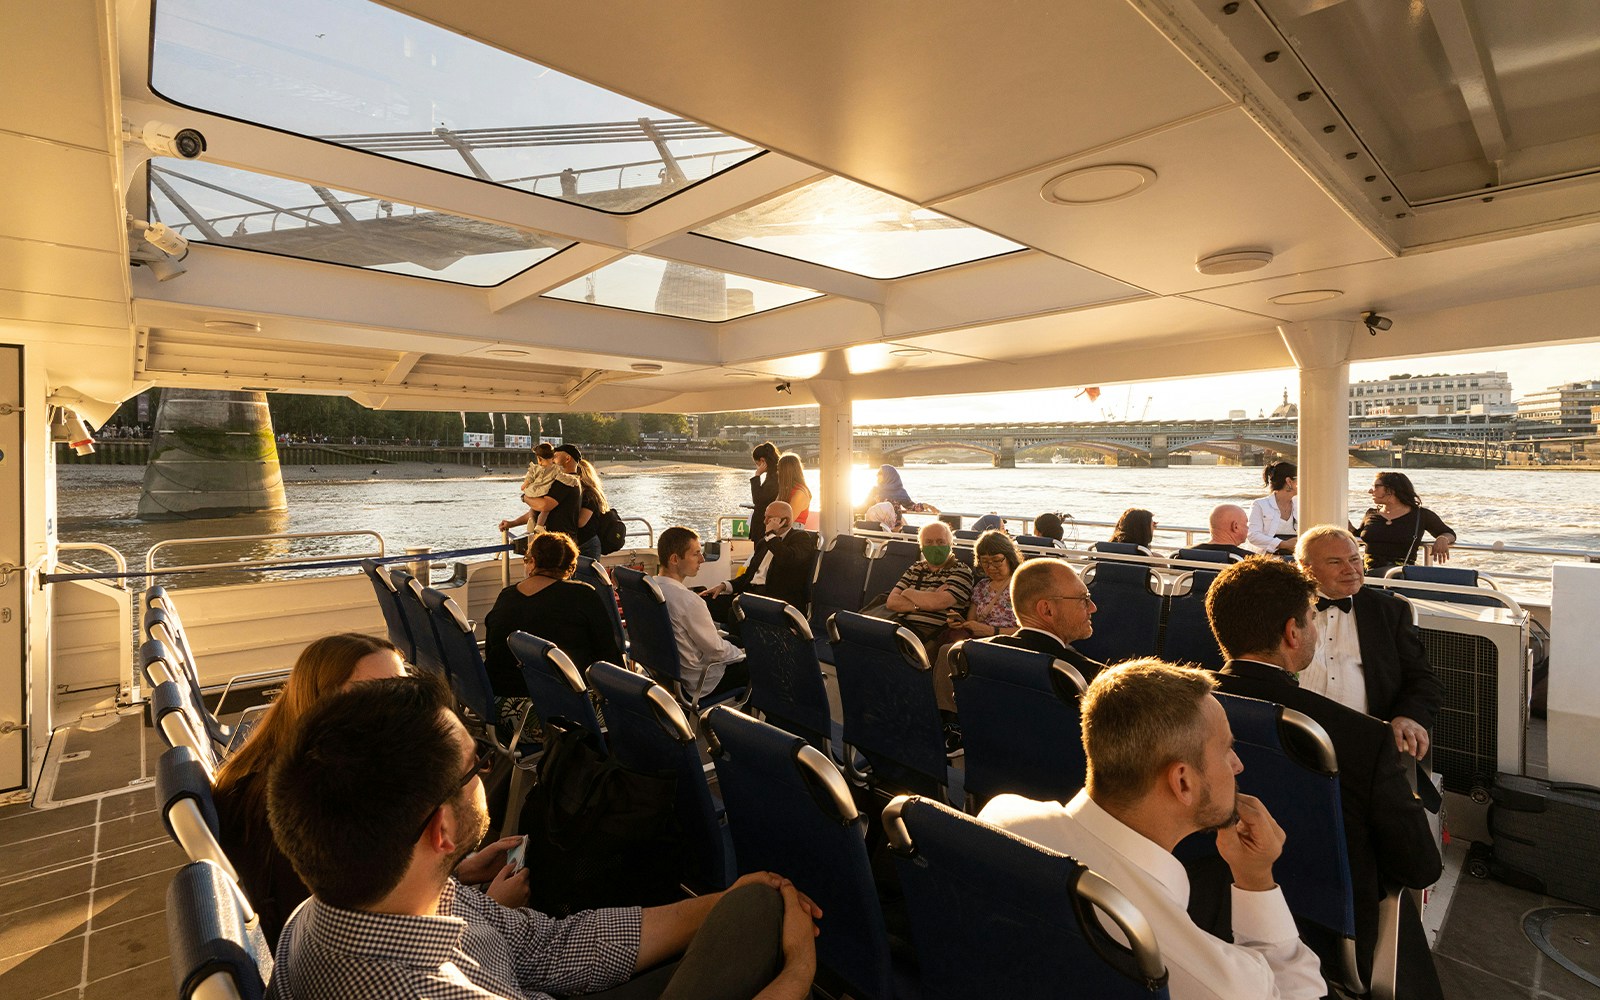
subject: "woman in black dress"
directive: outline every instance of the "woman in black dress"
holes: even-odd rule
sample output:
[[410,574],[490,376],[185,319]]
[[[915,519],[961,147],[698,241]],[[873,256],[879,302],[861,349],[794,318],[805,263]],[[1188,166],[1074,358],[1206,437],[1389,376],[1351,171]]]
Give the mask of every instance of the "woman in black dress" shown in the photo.
[[778,474],[779,453],[772,442],[765,440],[753,448],[751,455],[755,465],[756,474],[749,479],[753,510],[751,524],[756,527],[764,523],[766,505],[779,499]]
[[1381,575],[1392,566],[1415,563],[1424,531],[1432,538],[1431,549],[1433,561],[1441,563],[1449,561],[1449,548],[1456,540],[1456,534],[1436,513],[1422,506],[1409,477],[1399,472],[1379,472],[1369,492],[1376,506],[1367,510],[1359,527],[1354,530],[1365,546],[1365,567],[1368,575]]
[[619,664],[622,660],[602,598],[590,585],[569,579],[577,566],[578,548],[568,534],[547,531],[533,535],[524,558],[526,579],[502,590],[485,622],[487,637],[484,662],[497,699],[529,697],[518,663],[505,643],[514,631],[525,631],[555,643],[581,671],[600,659]]

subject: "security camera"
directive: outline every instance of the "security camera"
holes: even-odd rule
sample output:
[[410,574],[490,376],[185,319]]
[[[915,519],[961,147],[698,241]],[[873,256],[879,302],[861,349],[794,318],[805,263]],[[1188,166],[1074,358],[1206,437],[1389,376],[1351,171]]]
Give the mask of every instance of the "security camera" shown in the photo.
[[1361,314],[1361,320],[1372,336],[1376,336],[1379,331],[1388,331],[1394,324],[1390,318],[1380,315],[1373,311],[1368,311]]
[[130,266],[141,266],[147,268],[158,281],[164,282],[185,274],[188,270],[176,259],[170,258],[154,251],[143,254],[130,255]]
[[163,223],[150,223],[128,216],[129,228],[139,233],[145,242],[172,258],[181,259],[188,253],[188,240]]
[[782,394],[792,394],[792,387],[790,381],[781,381],[775,387],[775,391]]
[[95,450],[93,436],[79,415],[69,407],[62,406],[54,409],[54,418],[51,439],[55,441],[65,441],[80,456],[93,454]]
[[208,149],[206,139],[200,131],[157,121],[147,122],[140,128],[124,121],[124,135],[128,142],[139,142],[155,155],[191,159],[197,158]]

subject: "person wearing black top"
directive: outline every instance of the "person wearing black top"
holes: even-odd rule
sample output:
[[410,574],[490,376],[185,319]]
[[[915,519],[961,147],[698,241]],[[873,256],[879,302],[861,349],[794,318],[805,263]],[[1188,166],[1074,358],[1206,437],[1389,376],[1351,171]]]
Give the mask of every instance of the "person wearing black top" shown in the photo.
[[576,445],[565,444],[553,450],[555,461],[562,470],[578,478],[580,486],[580,500],[575,516],[575,531],[573,535],[581,554],[597,560],[601,558],[603,550],[599,534],[600,522],[595,519],[610,508],[594,466],[583,458],[581,451]]
[[485,665],[496,698],[528,698],[528,693],[520,668],[505,642],[512,632],[523,631],[555,643],[581,671],[596,661],[622,662],[601,596],[590,585],[569,579],[577,565],[578,550],[569,535],[546,531],[533,536],[524,559],[527,576],[523,581],[502,590],[486,619]]
[[1095,607],[1086,587],[1071,568],[1063,561],[1045,558],[1024,562],[1012,573],[1010,588],[1013,612],[1021,626],[1016,633],[977,640],[1044,653],[1073,665],[1087,683],[1105,668],[1105,664],[1093,660],[1068,644],[1088,637],[1093,633],[1092,617]]
[[764,441],[754,447],[751,454],[755,464],[756,474],[749,479],[753,511],[751,525],[764,524],[767,504],[778,499],[778,469],[779,453],[771,441]]
[[1391,566],[1415,564],[1424,531],[1432,538],[1431,551],[1434,562],[1448,562],[1450,546],[1456,541],[1456,534],[1435,512],[1421,505],[1412,483],[1405,474],[1394,472],[1379,472],[1369,492],[1375,505],[1366,512],[1359,527],[1352,530],[1366,547],[1365,568],[1368,575],[1380,575]]

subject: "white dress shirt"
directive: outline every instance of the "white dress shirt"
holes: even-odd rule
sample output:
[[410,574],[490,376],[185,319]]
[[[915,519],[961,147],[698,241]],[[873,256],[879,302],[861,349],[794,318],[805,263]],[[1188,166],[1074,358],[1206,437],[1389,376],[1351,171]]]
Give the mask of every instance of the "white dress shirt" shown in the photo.
[[1248,516],[1248,542],[1262,552],[1269,553],[1276,552],[1281,540],[1276,535],[1298,535],[1298,495],[1291,500],[1291,518],[1284,519],[1275,496],[1270,493],[1252,503]]
[[1315,655],[1310,665],[1298,675],[1300,687],[1326,697],[1359,712],[1368,713],[1368,703],[1354,608],[1347,612],[1331,606],[1323,610],[1313,612],[1319,636]]
[[721,680],[727,665],[744,659],[744,652],[724,638],[717,629],[705,599],[689,589],[685,584],[664,575],[653,577],[661,589],[672,624],[679,652],[682,680],[686,689],[696,697],[715,688]]
[[[1153,929],[1169,975],[1169,991],[1174,1000],[1251,1000],[1321,998],[1327,992],[1318,959],[1301,941],[1280,888],[1258,893],[1232,888],[1233,945],[1196,927],[1186,911],[1190,888],[1185,868],[1172,854],[1114,818],[1081,791],[1069,803],[1041,802],[1010,794],[999,795],[985,806],[977,818],[1074,858],[1114,884],[1140,910]],[[1106,928],[1114,937],[1123,938],[1112,925]]]
[[767,581],[767,576],[773,561],[775,553],[772,544],[783,539],[788,533],[787,531],[781,534],[774,533],[766,536],[768,545],[763,554],[763,558],[759,566],[751,569],[750,585],[755,586],[763,586]]

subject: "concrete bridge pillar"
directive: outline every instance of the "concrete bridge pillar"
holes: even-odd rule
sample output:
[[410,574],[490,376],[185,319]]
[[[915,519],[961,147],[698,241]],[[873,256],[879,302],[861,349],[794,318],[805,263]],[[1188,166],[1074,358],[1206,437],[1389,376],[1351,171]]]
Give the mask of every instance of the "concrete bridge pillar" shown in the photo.
[[1150,468],[1167,468],[1169,463],[1169,453],[1167,436],[1163,434],[1152,434],[1150,448]]
[[1348,412],[1349,374],[1349,351],[1358,321],[1319,320],[1278,326],[1279,333],[1299,369],[1298,448],[1300,523],[1302,529],[1324,522],[1344,526],[1348,518],[1348,471],[1350,428]]
[[1011,469],[1016,467],[1016,450],[1014,438],[1006,437],[1001,439],[999,451],[993,467]]

